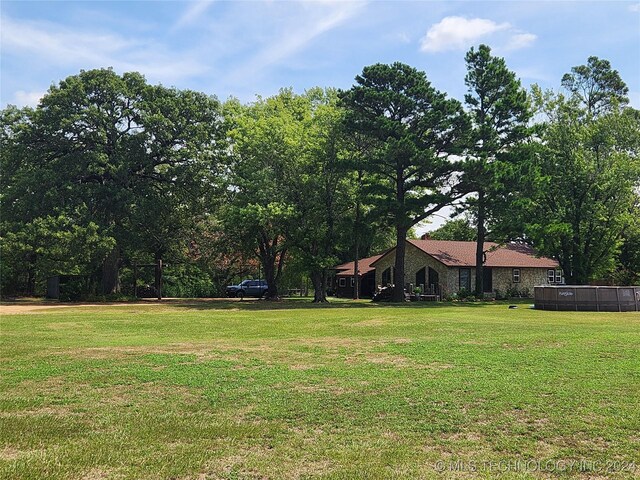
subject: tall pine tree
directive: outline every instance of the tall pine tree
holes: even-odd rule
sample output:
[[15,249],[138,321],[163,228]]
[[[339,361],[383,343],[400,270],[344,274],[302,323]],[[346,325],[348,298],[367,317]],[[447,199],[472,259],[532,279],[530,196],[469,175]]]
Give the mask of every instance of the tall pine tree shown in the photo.
[[404,300],[404,261],[406,236],[412,226],[449,204],[458,195],[456,178],[453,174],[457,167],[449,158],[451,154],[459,153],[468,123],[460,103],[434,88],[423,73],[401,62],[390,65],[378,64],[365,67],[362,74],[356,77],[356,84],[341,96],[346,110],[346,123],[349,130],[370,138],[373,147],[363,167],[368,179],[376,180],[369,186],[370,198],[377,206],[380,216],[388,218],[396,233],[396,256],[393,301]]
[[505,60],[491,55],[491,49],[485,45],[481,45],[476,49],[472,47],[466,55],[467,73],[465,80],[469,92],[464,97],[471,117],[472,127],[471,141],[465,166],[464,184],[468,191],[477,194],[467,202],[474,212],[477,234],[475,284],[476,295],[482,295],[484,291],[484,262],[485,254],[484,245],[487,232],[487,223],[491,216],[496,198],[502,195],[508,186],[505,180],[511,167],[517,160],[515,153],[518,147],[528,136],[527,124],[531,116],[526,94],[515,74],[507,68]]

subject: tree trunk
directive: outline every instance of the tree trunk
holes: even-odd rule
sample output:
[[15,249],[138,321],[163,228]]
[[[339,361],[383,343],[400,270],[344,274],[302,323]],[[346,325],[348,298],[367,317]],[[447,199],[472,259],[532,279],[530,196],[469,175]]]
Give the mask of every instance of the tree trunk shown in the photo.
[[401,302],[405,301],[404,286],[404,276],[405,265],[404,265],[406,246],[406,237],[408,230],[407,228],[396,226],[396,253],[394,277],[394,288],[392,298],[392,302]]
[[476,265],[475,272],[476,276],[475,281],[475,292],[478,297],[482,297],[484,293],[483,271],[484,261],[484,244],[486,232],[485,227],[486,214],[485,209],[485,197],[484,193],[481,189],[478,193],[477,233],[476,250]]
[[329,274],[327,268],[323,268],[322,283],[322,288],[324,293],[325,301],[329,302],[327,298],[326,298],[329,285]]
[[[19,293],[25,293],[30,296],[35,295],[36,279],[36,268],[37,254],[33,253],[28,255],[27,264],[27,276],[26,283],[24,286],[24,292]],[[16,290],[20,289],[18,287]]]
[[567,285],[589,285],[590,276],[589,275],[582,266],[577,265],[575,261],[572,261],[572,266],[569,270],[569,273],[564,272],[564,268],[563,270],[565,281]]
[[[360,206],[360,201],[357,197],[356,204],[356,216],[354,226],[355,253],[354,266],[354,289],[353,298],[357,300],[359,297],[360,286],[359,267],[359,247],[360,225],[360,219],[361,215]],[[361,182],[362,180],[362,173],[360,170],[358,173],[358,181]]]
[[278,294],[279,296],[276,280],[276,276],[275,259],[269,255],[265,258],[261,258],[262,265],[264,270],[265,280],[267,283],[267,290],[264,296],[265,300],[273,300],[278,299]]
[[355,255],[354,268],[354,286],[353,299],[357,300],[358,298],[359,300],[359,283],[360,285],[359,273],[358,246],[356,241]]
[[33,269],[28,269],[26,285],[26,294],[30,296],[34,296],[35,295],[35,291],[36,277]]
[[277,284],[281,274],[285,256],[286,249],[282,249],[278,254],[278,238],[277,236],[272,239],[262,230],[259,234],[258,247],[259,252],[258,256],[263,267],[264,273],[264,278],[267,283],[267,290],[264,295],[264,300],[275,300],[279,299],[279,294]]
[[121,262],[120,255],[120,250],[118,246],[115,246],[105,259],[102,268],[102,277],[101,288],[102,294],[108,295],[115,294],[120,292],[120,285],[119,270]]
[[314,296],[313,303],[324,303],[328,302],[326,295],[326,287],[325,272],[322,270],[314,270],[310,276],[311,280],[314,290]]

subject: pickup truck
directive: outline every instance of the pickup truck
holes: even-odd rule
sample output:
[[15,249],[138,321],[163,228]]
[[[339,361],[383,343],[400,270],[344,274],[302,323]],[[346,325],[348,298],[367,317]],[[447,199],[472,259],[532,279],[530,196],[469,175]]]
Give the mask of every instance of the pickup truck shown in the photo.
[[228,297],[254,297],[261,298],[266,292],[268,288],[267,282],[264,280],[250,280],[246,279],[237,285],[226,286],[226,292]]

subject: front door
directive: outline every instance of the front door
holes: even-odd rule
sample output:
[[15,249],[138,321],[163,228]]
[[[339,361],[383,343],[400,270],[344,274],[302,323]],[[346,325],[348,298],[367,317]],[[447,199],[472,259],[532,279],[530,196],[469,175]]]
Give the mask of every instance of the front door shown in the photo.
[[483,271],[483,289],[484,293],[489,293],[493,291],[492,282],[492,269],[484,266]]

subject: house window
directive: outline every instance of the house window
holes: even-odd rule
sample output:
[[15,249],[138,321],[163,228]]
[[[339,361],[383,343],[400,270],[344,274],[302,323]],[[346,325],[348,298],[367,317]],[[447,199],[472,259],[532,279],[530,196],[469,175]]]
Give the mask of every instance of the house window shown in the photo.
[[388,267],[390,268],[385,269],[382,274],[382,285],[384,286],[392,284],[392,267]]
[[351,277],[351,287],[354,287],[355,285],[355,278],[353,277]]
[[560,270],[556,270],[555,273],[555,282],[558,283],[562,283],[562,271]]
[[339,286],[341,287],[345,287],[346,285],[346,279],[344,277],[340,277],[342,278],[339,278]]
[[520,269],[513,269],[512,272],[512,279],[513,283],[520,283],[520,279],[521,275]]
[[555,283],[555,270],[551,269],[550,268],[547,272],[548,279],[548,283]]
[[472,290],[471,289],[471,270],[468,268],[460,268],[459,271],[459,287],[461,290],[464,289],[468,291]]

